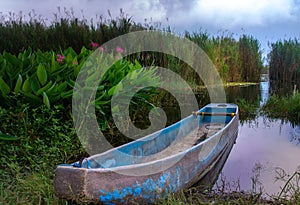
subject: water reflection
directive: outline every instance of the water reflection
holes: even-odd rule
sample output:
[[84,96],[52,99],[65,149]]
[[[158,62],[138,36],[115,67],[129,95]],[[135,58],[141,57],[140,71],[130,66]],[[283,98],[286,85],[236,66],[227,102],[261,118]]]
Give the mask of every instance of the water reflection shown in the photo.
[[260,82],[260,107],[262,107],[267,101],[269,97],[269,81],[264,81],[266,82]]
[[247,101],[247,102],[251,102],[256,103],[260,98],[260,85],[258,84],[254,84],[256,85],[237,86],[233,86],[225,87],[226,96],[227,98],[227,102],[233,103],[237,100],[239,99],[243,99]]
[[299,145],[300,141],[300,125],[298,125],[294,127],[293,130],[293,140],[297,142]]
[[[284,185],[283,182],[275,182],[276,174],[276,168],[283,168],[287,173],[292,174],[297,170],[297,167],[300,163],[300,148],[293,135],[294,129],[290,122],[283,122],[280,120],[273,120],[260,116],[254,121],[242,124],[240,124],[238,137],[235,145],[232,150],[222,171],[222,174],[225,178],[227,182],[239,182],[240,190],[253,191],[253,179],[256,179],[256,185],[263,187],[263,193],[268,194],[275,194],[279,192],[281,187]],[[219,177],[218,183],[222,182],[220,177]]]
[[[278,193],[285,182],[280,181],[274,182],[277,176],[276,172],[281,168],[291,175],[295,172],[300,164],[300,126],[293,127],[291,123],[286,121],[270,119],[262,116],[256,116],[252,121],[240,121],[239,131],[236,143],[232,149],[227,160],[223,168],[221,163],[220,168],[222,172],[218,179],[217,184],[223,183],[222,180],[224,179],[230,184],[235,184],[239,190],[252,191],[259,191],[260,186],[264,194],[272,195]],[[227,102],[235,102],[239,99],[243,99],[256,105],[258,108],[263,106],[267,101],[269,97],[269,83],[266,78],[260,84],[247,86],[233,86],[225,88],[227,98]],[[209,102],[209,96],[206,90],[197,92],[196,94],[200,108]],[[180,117],[179,113],[172,112],[171,116],[172,122],[177,121]],[[212,176],[217,175],[216,172],[209,176],[208,181],[212,183]],[[254,181],[257,186],[252,186]],[[217,188],[216,183],[214,188]]]

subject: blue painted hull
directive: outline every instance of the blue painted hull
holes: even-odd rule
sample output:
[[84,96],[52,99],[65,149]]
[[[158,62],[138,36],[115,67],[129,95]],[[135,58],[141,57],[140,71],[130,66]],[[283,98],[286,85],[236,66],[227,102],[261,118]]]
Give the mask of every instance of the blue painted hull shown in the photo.
[[[106,204],[141,203],[148,203],[160,198],[165,197],[169,194],[189,187],[200,180],[216,163],[221,157],[225,150],[231,147],[237,136],[238,130],[238,109],[236,105],[232,104],[209,104],[198,111],[198,116],[192,115],[162,130],[140,139],[97,155],[86,158],[80,166],[78,162],[70,165],[59,165],[56,170],[55,177],[55,192],[58,197],[63,198],[84,201],[100,201]],[[211,125],[214,123],[224,124],[222,129],[212,132],[210,136],[204,140],[191,143],[188,141],[195,138],[186,137],[194,130],[203,125]],[[175,149],[182,148],[185,144],[192,145],[185,149],[176,151]],[[172,147],[175,142],[181,142],[183,146]]]

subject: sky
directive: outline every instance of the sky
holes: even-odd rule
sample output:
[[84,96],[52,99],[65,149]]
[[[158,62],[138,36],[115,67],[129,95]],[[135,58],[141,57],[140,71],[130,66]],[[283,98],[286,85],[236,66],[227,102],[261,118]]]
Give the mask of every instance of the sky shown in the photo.
[[109,10],[113,18],[120,15],[120,9],[121,9],[136,22],[144,23],[155,22],[160,22],[163,27],[170,26],[173,32],[183,34],[185,31],[194,32],[204,31],[211,35],[231,34],[236,38],[243,34],[251,35],[260,41],[262,50],[266,55],[269,50],[268,44],[282,39],[297,38],[300,36],[300,0],[46,0],[0,0],[0,14],[4,17],[9,17],[9,11],[18,15],[21,10],[25,18],[30,11],[34,10],[36,14],[49,21],[54,20],[54,13],[58,14],[58,6],[63,14],[64,7],[69,11],[73,9],[75,16],[79,18],[94,19],[102,15],[105,18],[110,18],[107,11]]

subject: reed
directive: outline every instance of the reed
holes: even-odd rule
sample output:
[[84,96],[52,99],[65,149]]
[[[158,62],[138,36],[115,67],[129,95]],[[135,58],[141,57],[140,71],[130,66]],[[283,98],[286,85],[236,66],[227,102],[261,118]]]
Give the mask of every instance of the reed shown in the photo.
[[46,20],[34,13],[34,11],[30,12],[28,16],[25,16],[21,13],[18,14],[10,13],[8,17],[4,16],[5,15],[0,16],[0,46],[1,44],[0,52],[6,51],[15,54],[17,54],[30,47],[34,50],[41,49],[39,50],[46,51],[53,50],[55,51],[64,50],[71,46],[78,54],[83,46],[90,47],[92,42],[96,42],[102,44],[111,39],[129,32],[131,30],[139,30],[140,26],[132,22],[131,18],[127,17],[121,9],[119,18],[107,20],[101,17],[95,17],[97,18],[88,20],[84,18],[80,19],[75,16],[74,11],[64,8],[63,12],[59,7],[57,14],[56,12],[54,21],[49,24]]
[[184,36],[193,41],[201,47],[207,54],[213,62],[219,72],[221,77],[224,82],[259,82],[260,73],[263,67],[262,60],[262,52],[258,40],[251,36],[243,35],[238,40],[234,39],[232,34],[222,34],[221,36],[213,37],[210,36],[206,33],[193,33],[191,34],[187,32]]
[[278,41],[275,43],[271,44],[271,51],[268,56],[269,60],[269,68],[270,86],[273,93],[286,93],[286,92],[290,93],[294,85],[300,86],[300,42],[296,39],[288,39],[290,40]]
[[294,124],[299,124],[300,118],[300,95],[297,91],[293,94],[288,96],[280,96],[273,94],[268,100],[262,109],[263,113],[270,117],[277,118],[285,119],[288,120]]
[[[100,45],[116,37],[133,31],[146,30],[158,30],[170,32],[170,27],[163,28],[158,24],[147,22],[143,24],[135,22],[120,9],[120,15],[114,19],[111,16],[108,20],[101,16],[90,19],[76,17],[73,11],[59,8],[54,20],[50,24],[44,19],[33,12],[26,16],[22,14],[14,14],[10,13],[9,17],[0,16],[0,53],[7,52],[17,55],[21,52],[30,48],[34,51],[38,50],[59,52],[70,47],[78,54],[83,47],[92,49],[92,43],[95,42]],[[227,34],[223,33],[218,36],[212,36],[202,31],[192,33],[186,32],[184,36],[197,44],[205,51],[217,68],[223,81],[228,82],[243,82],[248,81],[258,82],[260,72],[262,68],[262,60],[259,42],[251,36],[244,35],[237,39],[233,38],[233,34]],[[143,66],[156,64],[155,65],[163,67],[167,67],[180,74],[183,78],[192,83],[197,84],[201,84],[201,80],[194,71],[193,69],[175,57],[160,53],[143,52],[129,57],[133,60],[139,60]]]

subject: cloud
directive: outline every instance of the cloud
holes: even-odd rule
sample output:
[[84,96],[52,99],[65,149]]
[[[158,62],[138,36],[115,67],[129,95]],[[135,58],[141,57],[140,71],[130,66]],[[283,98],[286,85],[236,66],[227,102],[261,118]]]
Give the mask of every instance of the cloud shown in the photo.
[[220,27],[229,29],[238,26],[263,26],[274,23],[298,20],[300,12],[299,5],[299,0],[128,0],[130,1],[116,0],[99,1],[95,0],[51,0],[47,1],[35,0],[18,0],[14,1],[6,0],[2,0],[0,4],[1,11],[6,12],[12,10],[16,13],[21,10],[25,13],[33,9],[39,14],[48,18],[53,17],[53,13],[57,12],[57,7],[66,7],[67,9],[74,8],[75,14],[80,15],[82,9],[84,14],[87,18],[91,18],[96,15],[107,15],[107,10],[110,10],[113,16],[118,16],[120,7],[137,21],[143,22],[145,18],[149,19],[151,18],[155,21],[166,22],[167,17],[172,27],[186,27],[194,25],[208,25],[216,27]]
[[164,6],[162,6],[161,2],[158,0],[134,0],[126,6],[125,9],[129,9],[124,11],[129,11],[131,15],[133,15],[134,18],[140,20],[148,19],[152,18],[155,21],[160,21],[164,19],[166,15],[167,8]]
[[199,0],[194,3],[192,8],[187,12],[183,10],[178,12],[179,11],[169,12],[169,19],[177,26],[184,25],[188,26],[195,25],[211,26],[210,27],[231,29],[235,27],[266,27],[270,24],[273,24],[285,22],[295,22],[299,20],[300,9],[299,8],[299,3],[292,0],[250,0],[246,1],[236,0]]

